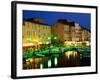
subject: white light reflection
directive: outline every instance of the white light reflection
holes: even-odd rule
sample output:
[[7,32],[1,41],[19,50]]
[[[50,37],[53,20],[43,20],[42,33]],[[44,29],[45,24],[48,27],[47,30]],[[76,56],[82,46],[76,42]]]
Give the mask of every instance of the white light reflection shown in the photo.
[[64,53],[66,54],[65,55],[69,60],[70,56],[74,56],[74,59],[77,55],[77,52],[75,51],[68,51]]
[[55,66],[57,66],[58,60],[57,62],[57,58],[56,56],[54,60]]
[[40,69],[43,69],[43,64],[40,64]]
[[48,60],[48,67],[51,67],[51,60]]

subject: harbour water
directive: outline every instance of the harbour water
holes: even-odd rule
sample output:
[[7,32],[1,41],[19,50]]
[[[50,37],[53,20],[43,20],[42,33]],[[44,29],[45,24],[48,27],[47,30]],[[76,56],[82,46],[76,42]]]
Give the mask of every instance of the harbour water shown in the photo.
[[38,58],[34,57],[36,58],[31,58],[27,59],[25,63],[23,64],[23,68],[24,70],[31,69],[38,69],[53,68],[67,67],[71,67],[86,66],[90,66],[91,64],[91,60],[90,56],[83,56],[83,54],[81,54],[77,51],[68,51],[63,53],[57,54],[53,54],[52,56],[48,57],[42,57]]

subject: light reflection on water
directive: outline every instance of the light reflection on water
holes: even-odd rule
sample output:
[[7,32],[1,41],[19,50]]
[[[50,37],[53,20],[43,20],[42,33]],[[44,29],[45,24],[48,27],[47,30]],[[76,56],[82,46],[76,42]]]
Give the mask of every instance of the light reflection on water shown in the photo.
[[44,68],[43,67],[43,64],[40,64],[40,69]]
[[58,60],[57,62],[57,58],[56,56],[54,60],[55,66],[57,66]]
[[70,67],[79,66],[84,63],[81,62],[82,56],[76,51],[68,51],[64,53],[63,53],[58,56],[49,57],[37,58],[31,58],[26,60],[26,64],[23,65],[23,69],[39,69],[50,68],[65,67]]
[[52,59],[48,60],[48,67],[51,67],[51,60]]
[[65,52],[65,56],[68,57],[69,60],[71,55],[72,56],[75,58],[76,58],[78,54],[77,51],[67,51],[69,52]]

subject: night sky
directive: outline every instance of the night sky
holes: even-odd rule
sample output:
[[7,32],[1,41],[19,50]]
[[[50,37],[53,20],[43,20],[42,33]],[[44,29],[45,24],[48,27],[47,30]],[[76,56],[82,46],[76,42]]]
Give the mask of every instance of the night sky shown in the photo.
[[82,27],[89,29],[90,30],[91,25],[90,27],[91,21],[90,23],[91,19],[91,15],[88,13],[77,13],[63,12],[53,12],[49,11],[51,12],[45,11],[37,11],[23,10],[23,19],[34,18],[39,18],[43,19],[43,23],[47,24],[52,25],[56,23],[58,19],[65,19],[71,21],[73,21],[80,24],[80,26],[84,26]]

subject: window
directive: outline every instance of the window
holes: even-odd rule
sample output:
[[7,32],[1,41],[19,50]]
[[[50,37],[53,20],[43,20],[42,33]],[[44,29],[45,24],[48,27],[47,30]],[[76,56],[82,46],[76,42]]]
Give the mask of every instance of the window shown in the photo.
[[32,24],[32,29],[35,29],[35,24]]
[[31,32],[29,31],[27,31],[27,36],[30,37],[31,36]]
[[65,32],[69,32],[69,26],[68,25],[64,25],[64,30]]
[[82,31],[78,30],[75,30],[76,33],[80,33]]

